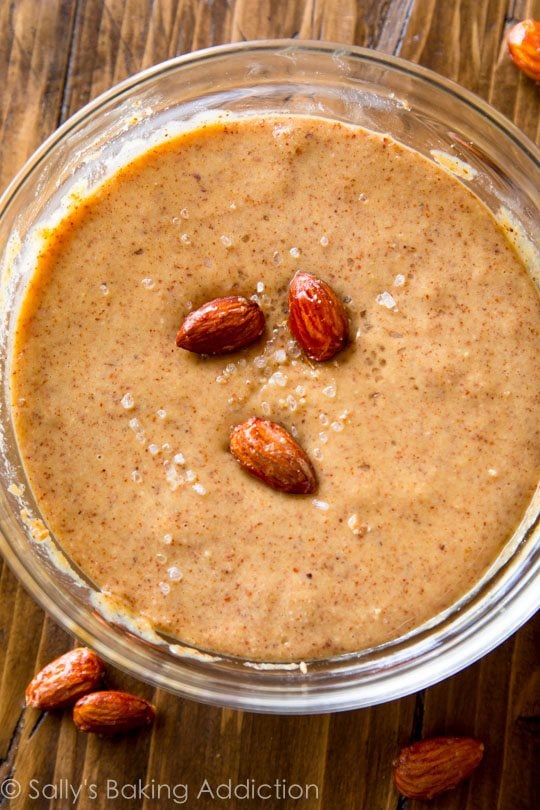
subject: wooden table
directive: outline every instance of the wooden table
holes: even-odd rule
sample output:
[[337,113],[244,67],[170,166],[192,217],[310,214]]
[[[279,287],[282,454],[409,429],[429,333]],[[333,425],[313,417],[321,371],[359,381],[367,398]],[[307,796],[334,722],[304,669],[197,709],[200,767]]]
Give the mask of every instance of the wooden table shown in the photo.
[[[11,806],[41,808],[181,807],[184,785],[189,785],[189,799],[183,806],[201,808],[323,808],[327,810],[406,808],[416,810],[429,804],[400,799],[392,785],[391,762],[398,748],[411,740],[439,733],[470,733],[486,741],[486,759],[473,779],[431,805],[446,810],[531,810],[540,793],[533,765],[538,719],[538,650],[540,622],[532,621],[498,649],[470,668],[438,685],[410,697],[370,709],[326,716],[272,717],[209,708],[154,690],[118,672],[111,672],[111,683],[149,697],[156,702],[160,718],[152,732],[109,741],[76,733],[69,718],[23,709],[24,687],[38,668],[70,647],[72,640],[37,607],[0,561],[0,779],[18,779],[22,793]],[[169,0],[0,0],[0,74],[3,88],[0,103],[3,146],[0,156],[0,188],[4,187],[32,151],[58,125],[96,95],[130,74],[175,55],[228,41],[283,37],[318,38],[367,46],[413,60],[461,83],[497,107],[533,139],[539,138],[539,89],[510,64],[504,44],[504,32],[518,19],[540,15],[540,4],[519,0]],[[298,800],[229,800],[197,795],[206,778],[213,786],[231,779],[234,786],[252,778],[257,783],[312,783],[318,786],[318,799]],[[139,779],[155,797],[158,783],[177,787],[176,799],[130,798]],[[125,787],[126,798],[114,798],[113,782],[106,799],[107,779]],[[69,791],[82,788],[77,801]]]

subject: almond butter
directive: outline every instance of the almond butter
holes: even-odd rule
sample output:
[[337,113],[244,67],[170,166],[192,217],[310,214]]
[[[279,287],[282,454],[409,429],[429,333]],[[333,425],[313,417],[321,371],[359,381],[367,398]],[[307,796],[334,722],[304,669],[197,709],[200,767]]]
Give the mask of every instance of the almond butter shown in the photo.
[[256,477],[275,490],[297,494],[311,494],[317,489],[317,477],[308,456],[287,430],[279,424],[256,417],[251,418],[233,428],[230,437],[230,451],[239,464],[249,473]]
[[96,689],[101,680],[104,670],[104,665],[100,658],[91,650],[85,647],[81,647],[70,651],[45,666],[34,678],[26,689],[26,705],[44,710],[51,710],[63,708],[74,704],[80,697]]
[[251,344],[263,333],[265,326],[265,316],[257,303],[240,296],[230,296],[211,300],[187,316],[176,337],[177,346],[197,354],[216,355],[233,352]]
[[155,717],[155,707],[144,699],[126,692],[116,691],[100,691],[87,695],[79,700],[73,708],[73,719],[76,726],[81,732],[109,735],[122,733],[153,724]]
[[329,360],[348,343],[348,321],[344,306],[330,286],[325,282],[310,273],[298,271],[290,283],[288,303],[289,307],[289,328],[309,359],[320,361]]
[[477,739],[466,737],[441,737],[422,740],[402,749],[394,765],[394,783],[401,794],[407,798],[422,799],[430,799],[441,793],[453,788],[472,773],[482,760],[484,747],[483,743]]
[[507,36],[507,42],[509,51],[512,59],[517,67],[526,75],[530,78],[536,81],[540,81],[540,21],[532,19],[527,19],[512,27]]

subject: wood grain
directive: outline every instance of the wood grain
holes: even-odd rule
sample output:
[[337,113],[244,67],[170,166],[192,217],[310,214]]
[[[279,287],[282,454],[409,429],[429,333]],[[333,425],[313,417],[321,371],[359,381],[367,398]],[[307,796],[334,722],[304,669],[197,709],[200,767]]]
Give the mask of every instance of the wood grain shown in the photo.
[[[111,742],[76,733],[68,717],[22,709],[24,688],[34,672],[73,643],[26,595],[4,564],[0,563],[0,779],[16,778],[24,788],[20,798],[11,803],[12,808],[150,808],[179,806],[172,800],[105,800],[106,779],[129,785],[136,782],[190,785],[190,807],[303,807],[320,810],[417,810],[430,806],[448,810],[531,810],[540,792],[534,757],[538,755],[538,656],[540,623],[537,619],[473,667],[417,695],[367,710],[304,718],[269,717],[204,707],[155,690],[118,672],[109,671],[110,685],[132,690],[155,701],[159,712],[155,730]],[[535,140],[540,134],[538,86],[517,72],[505,52],[504,33],[517,19],[540,15],[539,2],[512,0],[287,0],[42,0],[0,0],[0,71],[5,89],[0,98],[0,186],[4,187],[34,148],[63,120],[112,84],[147,66],[190,50],[236,40],[287,37],[310,38],[364,45],[409,58],[454,79],[492,103]],[[432,804],[400,800],[391,783],[391,761],[400,745],[428,734],[473,733],[486,741],[486,761],[470,782]],[[257,783],[281,780],[318,786],[318,796],[305,801],[242,802],[195,797],[205,778],[214,784],[230,779],[236,784],[253,778]],[[81,796],[33,801],[27,795],[32,779],[45,784],[82,786]],[[97,800],[90,795],[92,783],[101,790]]]

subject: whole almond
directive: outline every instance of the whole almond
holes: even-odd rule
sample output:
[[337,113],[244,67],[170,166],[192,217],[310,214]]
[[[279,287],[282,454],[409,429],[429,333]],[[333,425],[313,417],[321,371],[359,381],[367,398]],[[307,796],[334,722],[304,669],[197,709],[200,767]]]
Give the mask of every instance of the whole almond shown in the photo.
[[176,337],[177,346],[197,354],[216,355],[233,352],[251,344],[263,333],[265,326],[264,314],[257,303],[240,296],[230,296],[211,300],[187,316]]
[[256,417],[251,418],[233,428],[230,435],[230,451],[239,464],[249,473],[275,490],[296,494],[311,494],[317,489],[317,477],[308,456],[287,430],[279,424]]
[[467,737],[438,737],[419,741],[401,750],[397,759],[394,763],[394,783],[401,794],[407,798],[430,799],[441,793],[453,788],[464,779],[468,777],[480,763],[483,756],[484,746],[482,742],[476,739]]
[[289,328],[307,356],[316,361],[329,360],[348,343],[348,322],[344,306],[330,286],[326,282],[307,272],[298,271],[290,283],[288,303],[289,309]]
[[118,691],[99,691],[85,696],[76,703],[73,710],[73,720],[78,729],[83,732],[109,735],[122,733],[146,726],[151,725],[155,718],[155,709],[148,701],[129,693]]
[[74,704],[80,697],[96,689],[101,680],[104,670],[104,665],[100,658],[91,650],[85,647],[81,647],[73,650],[56,659],[43,668],[34,678],[26,689],[26,705],[44,710],[51,710],[63,708]]

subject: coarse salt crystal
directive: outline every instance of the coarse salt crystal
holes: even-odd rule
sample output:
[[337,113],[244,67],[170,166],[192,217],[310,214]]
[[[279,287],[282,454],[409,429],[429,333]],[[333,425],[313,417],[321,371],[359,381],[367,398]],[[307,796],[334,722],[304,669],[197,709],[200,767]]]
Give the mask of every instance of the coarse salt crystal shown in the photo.
[[205,495],[206,493],[206,489],[203,485],[199,483],[195,483],[192,488],[196,492],[201,495]]
[[286,401],[288,407],[292,412],[296,411],[297,407],[297,402],[295,398],[291,395],[288,395]]
[[268,416],[271,412],[271,408],[269,403],[265,401],[264,400],[261,404],[261,408],[263,415]]
[[141,483],[142,481],[142,477],[138,470],[137,471],[136,469],[132,471],[131,476],[132,480],[136,483]]
[[231,237],[227,235],[223,234],[220,238],[221,243],[227,248],[228,248],[232,247],[233,243],[233,241]]
[[322,511],[326,511],[329,509],[329,505],[327,502],[317,499],[313,499],[312,502],[313,506],[318,509]]
[[305,390],[304,386],[300,385],[297,385],[295,389],[295,393],[299,396],[304,396],[305,392]]
[[281,387],[285,387],[286,383],[287,385],[288,376],[279,371],[271,375],[268,381],[269,385],[277,385]]
[[189,217],[189,212],[187,208],[182,208],[180,211],[180,216],[184,219],[188,219]]
[[142,278],[141,285],[146,289],[153,289],[155,285],[155,283],[153,279],[148,277],[143,279]]
[[292,247],[289,252],[290,252],[290,254],[293,258],[297,258],[300,256],[300,252],[299,248],[295,247]]
[[319,435],[319,441],[323,444],[327,443],[328,439],[328,436],[326,432],[320,432]]
[[322,389],[322,394],[328,398],[334,398],[336,395],[336,387],[333,385],[329,385]]
[[261,281],[259,281],[256,286],[256,291],[258,294],[262,294],[264,292],[265,286],[263,282]]
[[148,451],[149,451],[151,455],[156,455],[160,452],[160,448],[158,444],[151,443],[148,447]]
[[327,236],[326,235],[322,235],[320,239],[320,243],[322,246],[326,246],[329,244],[329,240]]
[[393,282],[394,286],[399,287],[403,286],[405,282],[405,276],[402,274],[397,274]]
[[178,581],[182,579],[183,575],[179,568],[176,566],[171,566],[168,570],[167,572],[169,577],[172,581]]
[[166,545],[170,545],[172,542],[172,535],[169,533],[167,533],[163,535],[163,541]]
[[315,459],[320,460],[324,457],[323,456],[321,449],[317,447],[315,447],[312,452]]
[[274,352],[274,358],[277,363],[281,364],[285,363],[287,359],[287,355],[285,351],[283,349],[279,349]]
[[338,421],[334,421],[331,425],[331,429],[336,432],[340,432],[343,431],[344,427],[342,423]]
[[167,559],[165,554],[164,554],[160,552],[156,554],[156,560],[161,563],[165,563]]
[[391,294],[387,291],[383,291],[383,292],[377,295],[375,300],[378,304],[387,308],[388,309],[395,309],[397,305],[395,300]]
[[181,453],[177,453],[173,458],[174,463],[178,465],[184,465],[185,463],[185,458],[183,454]]
[[186,480],[189,483],[196,481],[197,477],[196,473],[192,470],[188,469],[185,474]]
[[287,344],[287,352],[289,356],[293,358],[297,358],[301,356],[302,351],[298,343],[294,339],[290,339]]
[[133,418],[129,420],[128,424],[132,431],[138,431],[141,427],[138,419],[137,418]]
[[161,419],[165,419],[165,418],[167,414],[166,410],[162,409],[158,409],[156,412],[156,415]]
[[134,408],[135,404],[134,398],[130,392],[126,392],[120,401],[123,408],[127,410],[131,410]]
[[319,418],[320,421],[322,425],[326,425],[325,426],[329,424],[329,420],[327,415],[324,413],[320,413]]
[[497,469],[493,468],[489,468],[487,472],[488,472],[488,475],[492,477],[496,477],[498,474],[498,473]]
[[170,586],[168,583],[164,582],[160,582],[159,584],[159,588],[161,592],[165,595],[168,595],[170,592]]
[[190,245],[191,243],[191,239],[187,233],[183,233],[180,237],[181,242],[185,245]]
[[146,438],[145,434],[143,430],[139,430],[135,435],[136,441],[139,443],[143,445],[146,443]]
[[362,192],[358,196],[358,201],[363,202],[367,202],[368,198],[366,194]]
[[103,295],[108,295],[109,293],[109,289],[107,284],[105,283],[103,283],[99,285],[99,288]]

